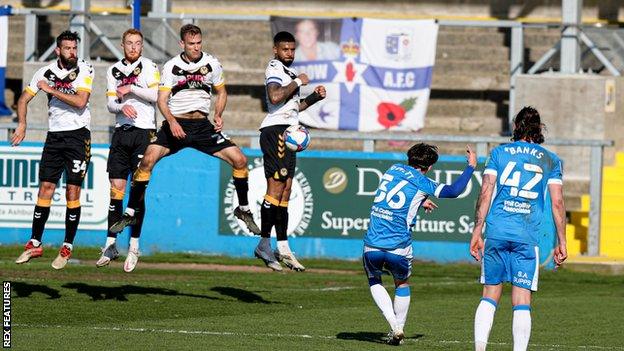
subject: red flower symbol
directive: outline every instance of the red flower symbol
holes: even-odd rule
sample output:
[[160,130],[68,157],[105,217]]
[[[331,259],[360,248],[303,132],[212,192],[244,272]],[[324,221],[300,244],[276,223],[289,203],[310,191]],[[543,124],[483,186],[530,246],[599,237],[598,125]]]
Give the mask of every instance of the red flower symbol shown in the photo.
[[390,102],[384,102],[380,103],[377,107],[378,117],[378,122],[387,129],[398,125],[404,120],[406,112],[410,111],[414,106],[417,98],[409,98],[398,104]]

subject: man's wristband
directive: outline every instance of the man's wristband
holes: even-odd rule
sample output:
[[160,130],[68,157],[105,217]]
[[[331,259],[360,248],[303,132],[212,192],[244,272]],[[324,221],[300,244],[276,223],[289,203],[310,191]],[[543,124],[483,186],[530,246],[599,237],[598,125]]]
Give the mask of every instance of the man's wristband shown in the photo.
[[295,78],[293,81],[296,83],[298,87],[301,87],[303,84],[302,80],[299,78]]
[[323,99],[323,98],[320,94],[315,91],[314,92],[307,96],[304,100],[304,102],[308,105],[306,106],[310,106],[319,101]]

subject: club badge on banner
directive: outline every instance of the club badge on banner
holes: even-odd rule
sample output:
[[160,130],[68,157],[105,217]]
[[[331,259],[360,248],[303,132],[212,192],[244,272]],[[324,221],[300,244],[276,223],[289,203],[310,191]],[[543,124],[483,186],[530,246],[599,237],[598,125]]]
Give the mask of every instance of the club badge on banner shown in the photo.
[[273,33],[284,30],[294,33],[297,43],[294,68],[310,77],[310,84],[302,88],[302,95],[310,94],[316,85],[323,84],[327,89],[327,98],[299,114],[301,122],[312,127],[328,129],[371,131],[393,130],[414,131],[423,128],[430,92],[437,40],[438,26],[434,20],[392,20],[348,18],[340,19],[301,19],[281,17],[272,17]]

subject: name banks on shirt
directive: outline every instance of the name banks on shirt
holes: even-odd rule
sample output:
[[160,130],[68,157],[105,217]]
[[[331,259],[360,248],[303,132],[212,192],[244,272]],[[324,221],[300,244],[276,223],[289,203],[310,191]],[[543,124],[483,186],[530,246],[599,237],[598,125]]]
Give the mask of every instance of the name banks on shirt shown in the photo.
[[537,144],[520,141],[500,146],[492,150],[491,154],[487,162],[484,175],[496,175],[496,189],[489,213],[486,218],[485,236],[491,238],[531,244],[537,244],[541,224],[544,211],[551,211],[545,208],[547,189],[548,184],[562,184],[562,163],[558,156]]

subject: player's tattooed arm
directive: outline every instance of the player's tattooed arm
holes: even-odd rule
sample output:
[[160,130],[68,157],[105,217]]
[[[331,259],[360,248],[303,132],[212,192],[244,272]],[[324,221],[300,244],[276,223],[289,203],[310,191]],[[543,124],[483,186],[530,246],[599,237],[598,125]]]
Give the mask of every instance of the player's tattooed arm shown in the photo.
[[480,261],[483,253],[484,243],[482,236],[483,225],[484,225],[486,216],[489,210],[496,180],[496,176],[487,174],[483,176],[481,192],[477,201],[475,217],[475,222],[470,243],[470,255],[475,258],[475,260]]
[[306,74],[300,74],[297,78],[287,85],[283,86],[277,83],[269,83],[267,87],[267,93],[269,101],[273,104],[279,104],[291,98],[300,86],[309,84],[309,79]]
[[485,218],[489,210],[496,180],[496,176],[488,174],[483,176],[481,192],[477,201],[475,215],[475,232],[479,227],[479,234],[485,222]]
[[567,257],[566,228],[566,212],[563,193],[563,186],[560,184],[549,184],[548,189],[551,199],[551,204],[553,216],[557,233],[558,243],[555,249],[554,258],[556,264],[560,266]]

